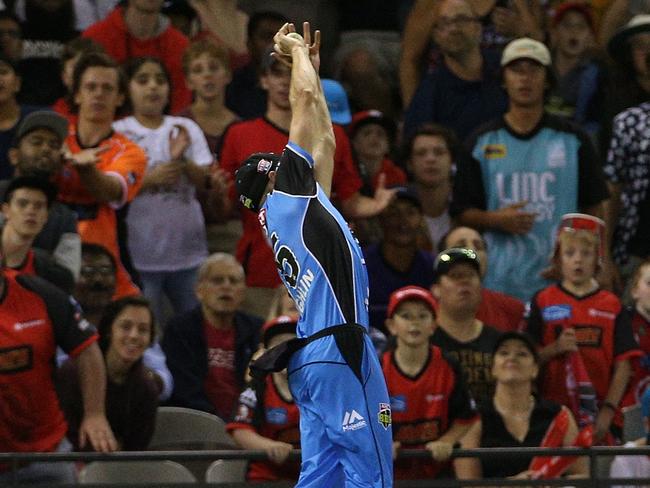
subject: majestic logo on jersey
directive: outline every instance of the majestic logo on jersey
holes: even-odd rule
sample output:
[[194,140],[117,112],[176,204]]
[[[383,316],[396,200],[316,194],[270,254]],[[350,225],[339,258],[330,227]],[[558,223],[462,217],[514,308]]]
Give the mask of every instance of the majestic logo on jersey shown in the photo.
[[342,426],[344,432],[357,430],[363,428],[367,426],[367,422],[365,421],[364,417],[360,415],[355,409],[350,411],[346,411],[343,421]]
[[379,403],[379,407],[378,418],[379,423],[387,430],[392,423],[391,406],[389,403]]
[[568,319],[572,317],[572,309],[570,305],[551,305],[553,306],[544,307],[541,312],[544,321],[549,322],[553,321],[560,320]]
[[13,347],[0,349],[0,374],[15,373],[31,369],[33,364],[33,351],[31,346],[27,345],[22,345]]
[[487,159],[497,159],[506,157],[507,153],[506,145],[502,144],[489,144],[484,147],[484,157]]
[[279,238],[275,232],[271,236],[271,241],[274,252],[276,264],[282,278],[290,287],[295,288],[300,270],[300,266],[293,251],[287,245],[278,245]]

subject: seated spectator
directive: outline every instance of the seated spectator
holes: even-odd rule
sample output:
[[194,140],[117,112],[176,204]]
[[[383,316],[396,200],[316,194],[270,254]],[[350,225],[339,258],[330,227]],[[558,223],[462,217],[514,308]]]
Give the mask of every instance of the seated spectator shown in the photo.
[[14,140],[21,121],[30,113],[39,109],[35,106],[19,104],[17,100],[17,95],[21,85],[21,77],[16,63],[3,54],[0,54],[0,180],[12,178],[13,172],[13,167],[10,163],[8,153]]
[[[481,292],[481,302],[475,317],[481,321],[489,324],[501,331],[509,331],[518,330],[522,324],[525,309],[524,303],[509,295],[482,287]],[[442,238],[439,244],[440,251],[450,248],[465,248],[473,250],[479,259],[481,272],[481,280],[485,277],[488,267],[488,258],[486,244],[481,234],[472,228],[460,226],[455,228]]]
[[417,241],[422,222],[423,214],[422,204],[415,194],[406,188],[399,188],[396,193],[394,201],[378,216],[383,233],[383,238],[379,243],[368,246],[363,249],[369,281],[369,322],[371,327],[378,329],[385,333],[386,331],[384,322],[390,295],[396,290],[408,285],[416,285],[428,289],[434,282],[433,259],[430,254],[419,249]]
[[[561,276],[561,281],[539,291],[531,300],[527,329],[540,350],[540,365],[544,367],[539,389],[541,397],[569,407],[581,427],[594,423],[594,443],[611,443],[614,437],[620,439],[622,426],[619,407],[632,373],[631,359],[640,354],[629,323],[622,320],[619,314],[621,307],[619,299],[611,292],[601,289],[594,277],[603,260],[605,238],[603,221],[585,214],[566,214],[562,219],[558,232],[554,257]],[[575,389],[575,384],[580,384],[580,390]]]
[[[19,125],[12,147],[9,152],[9,159],[14,168],[15,177],[36,177],[52,181],[61,170],[63,162],[61,149],[68,132],[68,124],[64,118],[52,112],[46,111],[38,111],[30,114]],[[53,256],[57,263],[69,269],[76,281],[79,275],[81,248],[81,240],[77,230],[77,215],[60,201],[56,200],[51,203],[44,227],[34,240],[33,247],[44,250]],[[10,180],[0,180],[0,198],[4,198]]]
[[[87,319],[94,324],[100,324],[102,318],[114,295],[116,280],[116,265],[113,257],[104,247],[94,244],[83,244],[82,248],[81,269],[80,276],[75,288],[74,296],[81,306]],[[154,340],[144,353],[143,360],[144,366],[155,373],[153,379],[155,380],[160,402],[165,401],[170,397],[173,389],[173,378],[166,364],[166,359],[158,341]],[[66,359],[60,356],[57,360],[60,364]]]
[[19,19],[17,18],[7,10],[2,10],[0,13],[0,56],[4,56],[8,59],[15,63],[19,62],[22,56],[22,32]]
[[477,127],[504,112],[506,108],[506,99],[502,89],[498,73],[498,53],[481,50],[480,44],[481,34],[481,25],[468,0],[445,0],[432,5],[437,13],[433,29],[433,38],[442,56],[440,61],[420,82],[406,112],[404,122],[404,133],[407,139],[424,123],[431,122],[440,124],[453,130],[459,138],[464,139]]
[[66,44],[61,55],[61,78],[64,88],[64,92],[60,98],[53,102],[51,109],[67,118],[71,124],[76,124],[77,119],[72,98],[73,84],[73,76],[76,65],[83,55],[91,53],[103,53],[105,52],[101,45],[92,40],[87,38],[77,37]]
[[321,80],[321,84],[329,112],[332,123],[343,126],[347,126],[352,121],[352,114],[347,93],[344,87],[338,81],[331,79],[323,78]]
[[175,387],[169,404],[205,411],[219,416],[226,421],[231,418],[240,392],[243,387],[246,368],[259,343],[259,330],[262,324],[262,319],[240,311],[246,288],[243,268],[232,256],[224,253],[214,253],[199,268],[196,292],[200,305],[193,310],[172,318],[165,328],[162,346],[167,358],[167,363],[173,375]]
[[[299,410],[293,399],[288,383],[287,370],[284,370],[267,375],[262,384],[253,384],[246,387],[239,397],[239,405],[231,422],[225,427],[242,449],[264,450],[269,460],[251,461],[248,466],[246,477],[247,482],[297,481],[300,469],[299,461],[286,461],[292,450],[300,448]],[[262,341],[264,349],[268,350],[284,342],[296,337],[296,317],[292,317],[281,315],[265,323],[262,329]]]
[[[424,479],[453,477],[448,461],[454,445],[466,434],[473,422],[477,420],[477,412],[464,379],[464,374],[459,363],[444,353],[439,347],[429,344],[434,330],[436,302],[428,290],[413,285],[396,290],[391,294],[385,325],[392,335],[395,346],[382,355],[382,366],[390,398],[393,424],[393,449],[395,458],[401,448],[424,448],[430,451],[433,460],[411,459],[395,460],[394,479]],[[429,397],[437,397],[437,401],[425,401]]]
[[24,14],[22,26],[23,42],[22,58],[19,65],[22,77],[22,82],[19,97],[22,103],[44,106],[50,106],[65,93],[65,89],[60,78],[52,75],[60,70],[61,56],[65,44],[78,36],[78,32],[75,28],[75,20],[73,0],[59,0],[55,1],[41,0],[27,0],[24,6]]
[[593,52],[595,41],[596,29],[591,7],[584,3],[568,1],[557,6],[552,20],[551,39],[553,63],[554,81],[547,96],[546,110],[550,113],[566,118],[575,122],[596,141],[599,134],[605,75],[599,63],[594,59]]
[[[106,391],[105,408],[108,421],[115,436],[119,450],[131,450],[140,451],[146,449],[153,434],[158,403],[158,387],[153,377],[154,373],[145,367],[142,360],[144,351],[155,342],[155,327],[152,311],[146,299],[138,297],[126,297],[109,304],[106,308],[98,326],[99,344],[106,366]],[[82,414],[81,387],[78,372],[79,367],[76,361],[69,360],[58,370],[58,394],[68,425],[68,438],[77,450],[81,449],[78,442],[78,432]]]
[[415,192],[422,203],[424,215],[424,224],[419,246],[435,255],[439,247],[439,241],[449,230],[451,226],[451,219],[449,213],[454,169],[460,155],[460,149],[457,139],[452,131],[444,127],[433,124],[425,124],[418,128],[405,145],[405,157],[410,175],[410,188]]
[[[474,424],[462,442],[462,448],[495,447],[558,447],[574,445],[578,432],[576,421],[568,408],[533,395],[533,384],[540,371],[540,360],[535,346],[528,336],[517,332],[506,332],[494,343],[492,373],[496,381],[496,387],[492,399],[480,407],[481,420]],[[460,458],[455,461],[456,467],[465,479],[497,478],[534,479],[535,473],[529,469],[533,456],[510,457],[506,462],[499,458]],[[587,477],[589,472],[586,458],[579,458],[567,470],[567,477]],[[557,445],[547,445],[549,437],[558,439]]]
[[157,320],[163,319],[165,297],[170,301],[174,314],[186,313],[197,305],[194,289],[198,267],[208,255],[204,220],[200,205],[196,198],[196,189],[204,187],[213,158],[199,125],[186,118],[165,115],[164,111],[169,102],[170,80],[163,64],[157,58],[135,58],[128,62],[125,69],[128,83],[128,100],[133,115],[114,122],[112,127],[139,145],[147,153],[147,168],[138,194],[130,204],[127,217],[128,248],[131,260],[140,277],[144,294],[150,301]]
[[480,263],[476,253],[469,249],[453,248],[441,252],[436,259],[434,269],[436,280],[431,289],[438,303],[436,322],[437,326],[432,337],[432,342],[460,363],[466,377],[468,387],[473,397],[479,404],[489,400],[492,394],[493,380],[490,373],[494,345],[500,334],[496,329],[478,320],[476,316],[481,298]]
[[91,26],[83,32],[83,36],[90,38],[101,44],[108,54],[121,64],[132,58],[148,56],[156,57],[162,61],[170,75],[171,83],[171,112],[176,113],[187,107],[191,102],[191,95],[185,84],[182,67],[182,55],[189,43],[188,38],[171,25],[168,18],[161,13],[163,1],[127,0],[126,6],[118,6],[104,19]]
[[117,109],[122,105],[126,92],[125,82],[121,71],[114,61],[105,55],[90,53],[83,57],[75,68],[73,86],[74,103],[78,114],[78,124],[71,125],[66,142],[65,155],[67,162],[59,177],[59,198],[78,214],[78,231],[83,242],[99,244],[110,251],[117,265],[117,277],[116,298],[139,293],[138,289],[133,283],[123,264],[118,243],[118,223],[116,211],[134,198],[141,186],[147,163],[146,155],[142,149],[123,135],[113,131],[112,124]]
[[47,180],[35,177],[24,176],[15,178],[11,181],[6,189],[2,212],[4,222],[0,231],[0,244],[3,263],[8,274],[20,274],[37,275],[59,288],[67,294],[71,293],[74,286],[74,278],[71,271],[60,265],[46,252],[33,249],[34,240],[42,230],[48,218],[48,211],[52,204],[56,195],[56,187]]
[[250,57],[250,61],[233,72],[232,80],[226,89],[226,106],[241,118],[245,119],[263,116],[267,108],[267,93],[259,84],[259,75],[262,70],[264,60],[269,48],[273,45],[273,37],[282,25],[288,21],[282,14],[271,11],[259,11],[250,16],[247,28],[247,46]]

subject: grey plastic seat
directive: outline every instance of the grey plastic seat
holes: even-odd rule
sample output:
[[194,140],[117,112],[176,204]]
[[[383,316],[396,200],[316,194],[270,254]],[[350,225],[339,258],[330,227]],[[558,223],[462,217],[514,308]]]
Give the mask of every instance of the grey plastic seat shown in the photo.
[[641,410],[641,405],[633,405],[622,409],[623,419],[623,441],[627,442],[635,440],[646,436],[645,432]]
[[244,482],[246,473],[247,461],[245,460],[215,460],[207,469],[205,475],[205,481],[208,483],[231,483]]
[[179,407],[158,407],[153,435],[148,448],[154,450],[165,450],[169,449],[180,450],[196,449],[200,450],[211,449],[229,449],[236,448],[234,441],[226,432],[224,421],[218,417],[201,411]]
[[164,483],[193,483],[197,481],[193,474],[181,464],[170,461],[100,461],[91,463],[84,467],[79,477],[80,484],[99,484],[108,483],[112,484],[119,483],[123,484]]

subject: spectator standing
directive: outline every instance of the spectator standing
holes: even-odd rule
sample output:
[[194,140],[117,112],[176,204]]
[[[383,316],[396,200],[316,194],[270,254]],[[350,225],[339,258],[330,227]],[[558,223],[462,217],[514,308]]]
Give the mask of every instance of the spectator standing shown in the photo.
[[424,448],[430,451],[433,460],[411,459],[395,460],[395,479],[423,479],[453,477],[448,461],[454,445],[465,435],[474,421],[478,420],[475,406],[465,382],[463,372],[458,362],[445,354],[439,347],[429,344],[435,325],[435,302],[429,290],[415,286],[408,286],[392,292],[387,313],[386,326],[395,339],[395,347],[381,355],[382,367],[387,383],[393,419],[393,442],[394,458],[401,448]]
[[498,52],[484,51],[480,48],[481,26],[468,0],[444,0],[432,6],[436,9],[436,18],[433,28],[433,38],[441,54],[440,61],[420,82],[406,111],[404,122],[404,133],[407,139],[424,123],[431,121],[452,129],[461,140],[468,136],[475,128],[506,111],[506,100],[498,75]]
[[122,73],[113,60],[102,54],[89,54],[79,61],[74,73],[73,94],[79,117],[76,125],[71,125],[66,142],[65,156],[68,161],[59,178],[60,199],[78,214],[78,230],[83,242],[100,244],[110,251],[117,265],[117,277],[116,298],[138,293],[120,258],[116,211],[134,198],[141,186],[147,162],[146,155],[143,150],[125,136],[114,132],[111,125],[117,109],[122,105],[127,91]]
[[[142,358],[145,350],[155,342],[155,327],[152,311],[146,299],[139,297],[125,297],[110,304],[105,308],[103,316],[98,325],[99,343],[106,369],[106,391],[105,408],[107,419],[115,436],[118,450],[145,450],[153,434],[158,402],[158,386],[153,378],[154,374],[143,366]],[[57,390],[68,425],[68,438],[79,451],[78,432],[83,413],[79,377],[79,363],[70,359],[57,372]]]
[[128,100],[133,115],[114,122],[113,129],[123,134],[143,148],[147,155],[147,169],[139,193],[130,204],[127,217],[128,247],[132,262],[140,277],[144,294],[150,301],[157,320],[163,320],[164,296],[170,300],[174,313],[179,314],[190,310],[197,305],[194,289],[198,267],[208,255],[204,220],[200,205],[196,198],[196,190],[205,186],[213,159],[200,127],[190,119],[165,115],[164,111],[169,102],[170,79],[162,62],[155,58],[134,58],[127,63]]
[[107,53],[120,64],[132,58],[147,56],[154,56],[161,60],[170,74],[171,82],[171,112],[175,113],[182,110],[191,103],[191,95],[185,83],[182,67],[182,55],[189,43],[188,39],[179,31],[170,25],[169,19],[161,13],[163,0],[128,0],[125,7],[118,6],[104,19],[91,26],[82,35],[91,38],[103,46]]
[[[15,177],[35,177],[51,181],[60,173],[63,164],[62,153],[63,144],[68,132],[68,122],[62,117],[50,111],[36,111],[27,116],[19,125],[12,147],[9,151],[9,159],[14,168]],[[47,220],[43,228],[32,243],[34,247],[45,250],[53,256],[56,262],[69,269],[76,281],[79,275],[81,247],[81,240],[77,230],[77,215],[60,201],[54,200],[50,206]],[[0,194],[3,199],[10,180],[0,180]]]
[[[509,331],[518,330],[523,324],[525,307],[523,302],[509,295],[483,287],[481,288],[481,304],[476,314],[477,319],[492,326],[501,331]],[[482,235],[474,229],[468,227],[460,226],[451,230],[440,242],[439,247],[441,251],[450,248],[465,248],[473,250],[479,259],[481,272],[481,280],[485,277],[488,267],[487,247]]]
[[162,346],[167,358],[167,362],[174,378],[175,387],[170,404],[200,410],[215,414],[227,421],[231,418],[240,392],[244,385],[244,376],[251,357],[258,347],[260,329],[264,320],[240,311],[246,289],[244,272],[240,264],[230,254],[216,253],[206,259],[199,269],[196,292],[200,305],[194,309],[171,319],[165,329]]
[[549,87],[551,59],[548,49],[541,43],[532,39],[522,38],[510,43],[504,51],[501,62],[504,82],[509,98],[508,112],[477,131],[467,144],[473,157],[458,164],[454,182],[452,213],[461,224],[485,231],[490,266],[484,282],[486,287],[509,294],[525,301],[548,283],[541,274],[546,267],[552,250],[552,237],[563,214],[577,210],[598,216],[603,216],[602,203],[609,195],[591,142],[585,133],[572,124],[544,113],[544,94]]
[[481,298],[480,264],[476,253],[470,249],[452,248],[439,253],[434,266],[436,281],[432,287],[432,292],[438,303],[436,322],[437,326],[432,337],[432,342],[460,363],[473,398],[479,403],[488,401],[492,394],[493,382],[490,372],[494,345],[500,334],[496,329],[478,320],[476,316]]

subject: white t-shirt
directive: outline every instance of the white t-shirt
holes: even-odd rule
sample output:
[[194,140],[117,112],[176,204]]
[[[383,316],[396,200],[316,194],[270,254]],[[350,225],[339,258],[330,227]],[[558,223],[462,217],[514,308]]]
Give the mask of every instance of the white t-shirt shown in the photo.
[[[650,478],[650,457],[643,455],[621,456],[623,455],[615,457],[610,469],[610,478]],[[636,447],[636,442],[627,442],[624,447]],[[619,485],[612,488],[633,488],[633,485]],[[638,488],[646,488],[650,487],[650,484],[641,486]]]
[[[197,267],[208,256],[204,221],[199,202],[195,199],[195,189],[187,179],[183,178],[171,191],[161,192],[142,192],[131,202],[127,218],[128,234],[128,246],[134,266],[141,272],[158,272],[175,271]],[[175,126],[181,125],[187,129],[191,142],[184,154],[184,158],[200,166],[206,166],[212,163],[213,159],[202,131],[194,121],[183,117],[165,116],[162,125],[155,129],[145,128],[131,115],[113,123],[114,130],[122,133],[146,151],[148,158],[148,169],[170,161],[169,137],[172,132],[178,130]]]

